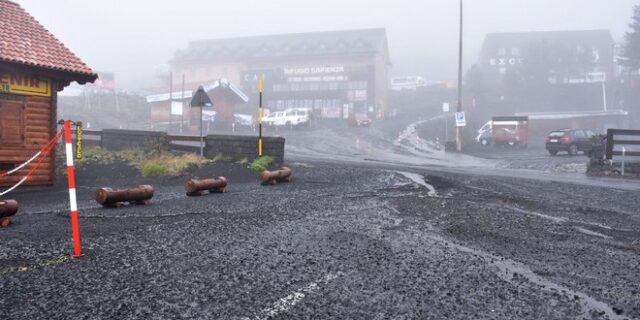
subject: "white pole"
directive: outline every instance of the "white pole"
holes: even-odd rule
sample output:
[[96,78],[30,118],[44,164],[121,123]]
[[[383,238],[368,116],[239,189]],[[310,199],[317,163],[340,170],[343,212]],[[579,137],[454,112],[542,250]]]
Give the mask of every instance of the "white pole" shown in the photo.
[[622,147],[622,158],[621,171],[621,175],[624,176],[625,174],[625,162],[626,148],[624,147]]
[[202,122],[203,112],[203,106],[200,106],[200,156],[203,157],[203,149],[204,145],[203,140],[203,126]]
[[606,83],[606,73],[603,73],[602,88],[603,103],[603,107],[605,112],[607,111],[607,102]]
[[449,140],[448,133],[448,117],[449,119],[448,113],[445,113],[445,143]]

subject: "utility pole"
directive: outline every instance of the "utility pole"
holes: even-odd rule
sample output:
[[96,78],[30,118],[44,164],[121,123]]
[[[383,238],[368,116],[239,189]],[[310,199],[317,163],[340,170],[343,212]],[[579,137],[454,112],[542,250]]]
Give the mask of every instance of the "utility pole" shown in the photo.
[[607,73],[603,72],[602,85],[602,90],[603,104],[603,108],[606,113],[607,110],[607,101],[606,82],[606,74]]
[[[459,54],[458,77],[458,95],[457,112],[462,112],[462,80],[463,48],[463,0],[460,0],[460,13],[459,48]],[[458,152],[462,151],[462,140],[461,133],[462,127],[456,126],[456,147]]]
[[170,83],[169,102],[169,127],[167,132],[171,132],[172,124],[172,112],[173,94],[172,96],[173,88],[173,75],[171,71],[170,74]]
[[182,98],[181,105],[181,119],[180,130],[181,134],[183,132],[184,120],[184,112],[185,90],[185,75],[183,72],[182,79],[182,87],[181,100]]

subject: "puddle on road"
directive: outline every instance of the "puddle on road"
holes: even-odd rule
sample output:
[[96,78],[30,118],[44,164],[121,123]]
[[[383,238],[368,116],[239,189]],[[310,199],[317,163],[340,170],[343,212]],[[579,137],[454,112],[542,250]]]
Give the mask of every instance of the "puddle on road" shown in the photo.
[[415,183],[428,189],[428,196],[432,197],[436,197],[439,195],[438,194],[435,188],[430,184],[426,182],[425,178],[421,175],[413,173],[400,171],[397,171],[397,172]]

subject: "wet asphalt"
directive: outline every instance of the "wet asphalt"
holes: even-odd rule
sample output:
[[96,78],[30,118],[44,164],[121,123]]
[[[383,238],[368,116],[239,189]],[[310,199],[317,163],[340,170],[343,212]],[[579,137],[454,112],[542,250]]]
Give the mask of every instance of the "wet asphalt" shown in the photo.
[[372,162],[366,164],[324,159],[316,160],[290,158],[288,165],[294,170],[293,182],[263,187],[243,173],[214,165],[199,172],[230,176],[229,193],[186,198],[180,179],[162,180],[156,186],[156,194],[150,205],[103,209],[92,200],[94,189],[109,181],[79,181],[80,219],[84,256],[73,260],[65,188],[26,191],[14,195],[22,207],[11,228],[0,229],[0,319],[639,319],[640,313],[640,198],[637,190],[513,177],[448,172]]

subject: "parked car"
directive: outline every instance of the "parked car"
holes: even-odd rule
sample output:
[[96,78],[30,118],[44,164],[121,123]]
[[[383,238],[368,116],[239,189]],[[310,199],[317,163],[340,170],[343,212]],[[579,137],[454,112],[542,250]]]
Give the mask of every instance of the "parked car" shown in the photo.
[[408,90],[416,90],[417,88],[426,86],[426,81],[423,77],[419,76],[410,76],[406,77],[397,77],[391,79],[391,90],[397,91]]
[[252,129],[254,126],[253,116],[248,114],[243,114],[235,113],[234,116],[234,120],[233,125],[234,129],[244,129],[248,128]]
[[349,118],[349,123],[351,126],[360,127],[370,127],[372,124],[372,120],[366,115],[368,114],[355,114]]
[[306,108],[294,108],[292,109],[287,109],[283,111],[279,111],[273,112],[263,119],[263,122],[268,126],[287,126],[291,127],[298,126],[306,126],[310,125],[311,110]]
[[522,147],[527,147],[528,143],[528,117],[493,117],[492,120],[484,124],[478,131],[477,139],[475,140],[484,146],[497,145],[504,145]]
[[552,131],[548,136],[546,142],[546,148],[551,155],[555,155],[559,152],[568,152],[569,155],[575,155],[580,151],[587,152],[591,151],[592,147],[591,139],[595,134],[593,131],[580,129],[563,129]]

